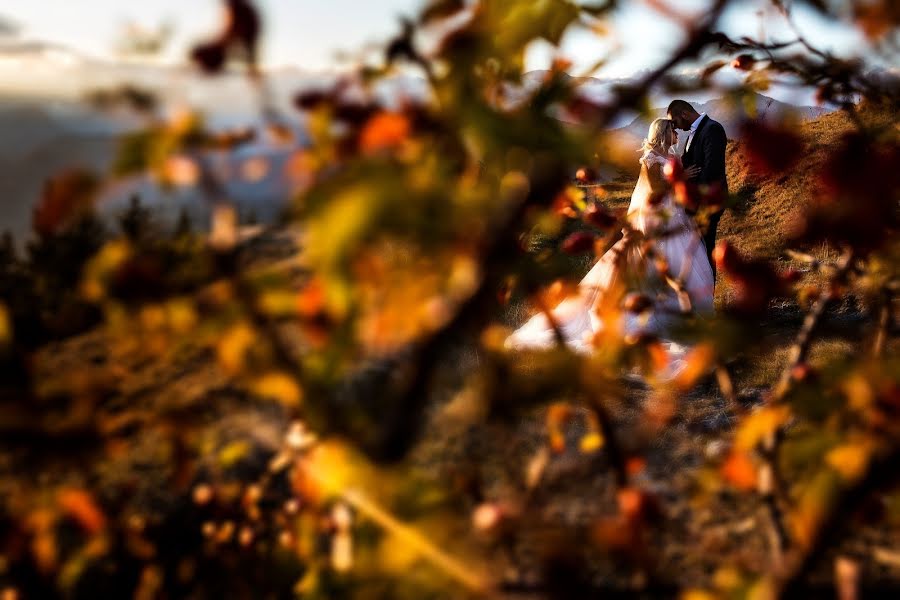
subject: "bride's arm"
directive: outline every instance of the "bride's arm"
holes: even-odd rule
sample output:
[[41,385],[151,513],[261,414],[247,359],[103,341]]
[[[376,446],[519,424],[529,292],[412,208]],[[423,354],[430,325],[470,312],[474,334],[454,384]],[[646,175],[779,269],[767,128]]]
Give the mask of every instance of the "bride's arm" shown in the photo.
[[648,178],[650,185],[653,194],[668,192],[671,186],[666,179],[663,172],[663,165],[659,163],[654,163],[648,166]]

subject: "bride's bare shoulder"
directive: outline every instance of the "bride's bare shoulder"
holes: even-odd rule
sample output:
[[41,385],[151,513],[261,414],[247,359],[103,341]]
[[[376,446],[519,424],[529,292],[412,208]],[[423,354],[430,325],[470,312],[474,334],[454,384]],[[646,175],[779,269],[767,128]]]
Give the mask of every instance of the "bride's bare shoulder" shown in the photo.
[[639,161],[642,165],[649,168],[657,164],[661,164],[665,162],[666,158],[654,151],[647,151],[640,157]]
[[668,161],[669,157],[653,151],[648,151],[643,154],[640,160],[641,165],[649,170],[658,167],[662,167]]

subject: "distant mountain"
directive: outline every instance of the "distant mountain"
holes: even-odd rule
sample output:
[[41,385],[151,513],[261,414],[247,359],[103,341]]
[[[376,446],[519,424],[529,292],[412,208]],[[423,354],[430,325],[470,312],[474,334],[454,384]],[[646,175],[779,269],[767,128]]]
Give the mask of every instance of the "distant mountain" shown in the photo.
[[[700,113],[704,112],[723,124],[729,137],[733,138],[739,134],[740,123],[748,118],[779,119],[789,116],[802,121],[817,117],[831,111],[825,108],[810,106],[799,106],[757,93],[750,102],[737,105],[723,98],[700,97],[702,101],[692,103]],[[635,82],[633,78],[606,78],[584,77],[578,78],[563,74],[585,98],[596,101],[613,100],[613,90],[616,86]],[[652,120],[666,116],[666,110],[663,106],[653,110],[649,116],[639,115],[625,111],[615,120],[611,128],[618,131],[619,135],[640,140],[644,138]],[[508,84],[504,88],[507,104],[514,105],[524,101],[552,72],[545,70],[527,71],[523,76],[521,85]],[[558,118],[568,122],[576,119],[561,113]],[[657,95],[650,94],[657,102],[666,101]]]
[[[10,231],[20,243],[29,235],[33,210],[48,179],[69,168],[86,168],[102,175],[109,173],[121,135],[142,126],[140,119],[95,110],[75,101],[40,98],[0,99],[0,207],[0,231]],[[257,127],[257,138],[229,152],[211,153],[210,158],[213,167],[222,173],[228,198],[236,203],[244,216],[252,215],[263,222],[275,220],[292,193],[288,162],[293,152],[309,143],[299,119],[286,124],[293,129],[294,143],[285,143],[269,139],[260,125],[260,118],[249,113],[219,113],[211,118],[212,127]],[[182,208],[187,208],[197,225],[208,223],[209,205],[197,189],[189,187],[164,190],[151,175],[142,175],[108,182],[97,201],[98,213],[110,219],[126,209],[132,195],[138,195],[144,205],[152,209],[165,221],[174,221]]]
[[[796,106],[779,101],[761,94],[756,94],[750,103],[736,104],[726,99],[719,98],[700,103],[692,103],[698,113],[705,113],[722,124],[729,138],[734,139],[740,134],[740,123],[748,119],[777,120],[787,118],[803,121],[816,118],[831,111],[822,107]],[[646,135],[650,124],[656,118],[666,117],[666,107],[661,107],[653,110],[649,116],[640,116],[618,131],[642,140]]]
[[102,171],[107,168],[114,154],[117,135],[126,129],[127,125],[110,118],[102,118],[70,103],[52,101],[40,103],[30,100],[0,101],[0,175],[0,230],[9,230],[19,239],[29,230],[33,208],[46,179],[67,168],[82,167]]

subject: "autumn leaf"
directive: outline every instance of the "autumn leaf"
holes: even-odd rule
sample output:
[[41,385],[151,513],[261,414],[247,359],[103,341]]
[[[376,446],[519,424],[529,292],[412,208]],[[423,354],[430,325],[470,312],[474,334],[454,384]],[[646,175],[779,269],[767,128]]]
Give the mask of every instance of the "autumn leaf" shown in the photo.
[[295,408],[300,404],[303,395],[302,391],[295,378],[288,374],[283,372],[274,371],[261,376],[256,379],[252,385],[252,389],[255,394],[261,397],[274,399],[286,407],[291,408]]
[[603,447],[604,440],[602,434],[599,432],[591,432],[582,437],[579,441],[579,449],[582,453],[589,454],[593,453],[599,450]]
[[742,130],[742,141],[746,144],[748,160],[751,168],[762,175],[780,174],[791,168],[799,159],[804,150],[804,144],[801,138],[793,131],[784,126],[779,127],[754,120],[745,123]]
[[745,452],[734,450],[728,457],[720,468],[720,472],[723,478],[737,489],[745,491],[751,491],[755,489],[757,485],[757,472],[754,464]]
[[233,327],[223,335],[218,345],[217,352],[219,363],[228,373],[239,373],[244,369],[247,355],[257,336],[255,331],[247,324],[242,323]]
[[0,302],[0,349],[7,347],[11,344],[13,338],[14,332],[12,321],[9,310],[4,302]]
[[93,210],[93,202],[100,186],[100,181],[94,174],[84,170],[73,169],[64,172],[48,180],[45,184],[41,195],[33,211],[32,224],[34,231],[40,236],[52,236],[70,224],[80,215]]
[[739,424],[735,437],[735,446],[736,450],[747,452],[753,450],[760,441],[773,434],[791,418],[791,410],[789,406],[779,405],[777,406],[766,406],[749,415]]
[[465,8],[465,4],[463,0],[430,0],[422,11],[419,17],[420,23],[425,24],[452,16]]
[[568,254],[582,254],[593,249],[596,237],[592,233],[581,231],[583,232],[576,232],[567,237],[562,243],[561,247],[562,251]]
[[709,371],[715,359],[715,349],[711,344],[703,343],[692,348],[684,358],[684,366],[675,379],[675,385],[684,390],[690,389],[699,379]]
[[359,143],[361,151],[365,154],[373,154],[385,150],[396,148],[407,140],[411,132],[411,125],[407,117],[401,113],[383,112],[374,116],[367,122],[360,135]]
[[825,456],[826,463],[843,477],[846,481],[851,483],[859,480],[866,473],[874,448],[873,443],[863,440],[843,444],[832,449]]
[[62,512],[73,519],[88,533],[93,535],[97,534],[106,527],[106,518],[103,512],[96,503],[92,494],[84,489],[72,488],[65,488],[58,491],[57,496],[57,504]]

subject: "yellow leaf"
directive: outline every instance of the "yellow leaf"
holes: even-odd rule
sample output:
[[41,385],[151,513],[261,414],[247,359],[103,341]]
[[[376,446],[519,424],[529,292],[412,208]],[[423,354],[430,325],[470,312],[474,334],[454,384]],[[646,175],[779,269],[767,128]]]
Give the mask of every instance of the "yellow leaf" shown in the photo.
[[740,425],[735,437],[735,449],[746,451],[754,449],[759,442],[768,435],[772,434],[790,418],[791,414],[790,408],[786,406],[772,406],[763,408],[745,418]]
[[270,290],[260,294],[257,301],[260,311],[271,317],[287,317],[296,315],[298,307],[297,298],[294,292],[286,290]]
[[390,573],[397,574],[403,574],[414,567],[415,563],[420,559],[420,555],[415,548],[408,544],[400,536],[388,534],[384,536],[379,548],[378,556],[379,558],[379,567]]
[[94,278],[89,278],[81,282],[81,294],[83,298],[89,302],[98,302],[104,298],[106,292],[105,288],[100,281]]
[[826,456],[826,463],[849,482],[855,482],[864,475],[870,461],[873,449],[872,444],[864,441],[858,441],[841,445],[829,451]]
[[246,355],[255,339],[256,335],[252,327],[245,323],[240,323],[227,332],[225,334],[219,342],[217,351],[219,362],[224,369],[232,374],[241,372],[245,365]]
[[254,393],[260,397],[271,398],[276,400],[287,407],[295,407],[302,401],[302,391],[297,383],[295,378],[285,372],[269,372],[257,379],[252,388]]
[[166,313],[162,306],[154,304],[150,304],[141,308],[139,316],[139,320],[143,328],[148,331],[157,331],[163,328],[166,324]]
[[195,326],[198,320],[196,311],[192,302],[184,299],[177,299],[168,302],[165,307],[167,315],[168,326],[176,333],[186,333],[191,331]]
[[796,508],[791,512],[789,521],[794,538],[800,546],[807,546],[813,542],[817,535],[821,524],[830,509],[834,506],[842,487],[841,475],[829,469],[821,469],[808,484],[804,486],[796,504]]
[[250,444],[242,440],[238,440],[230,443],[220,450],[218,457],[222,466],[226,468],[233,466],[242,459],[250,452],[251,448]]
[[5,304],[0,301],[0,347],[6,346],[10,343],[13,337],[13,327],[9,312]]
[[598,450],[603,446],[604,442],[603,436],[598,432],[592,432],[582,437],[579,446],[582,453],[592,453]]
[[88,261],[84,268],[84,277],[80,287],[82,295],[87,301],[98,302],[106,297],[106,284],[115,272],[131,255],[131,247],[126,241],[116,240],[105,244],[95,256]]
[[345,444],[332,440],[326,440],[315,446],[302,461],[302,473],[305,477],[299,483],[300,489],[296,490],[302,495],[314,498],[325,498],[341,493],[351,484],[364,485],[364,468],[361,458],[357,455]]
[[853,410],[863,411],[869,408],[872,404],[874,400],[874,395],[872,387],[870,383],[862,373],[855,373],[844,381],[842,385],[843,390],[848,400],[849,405]]

